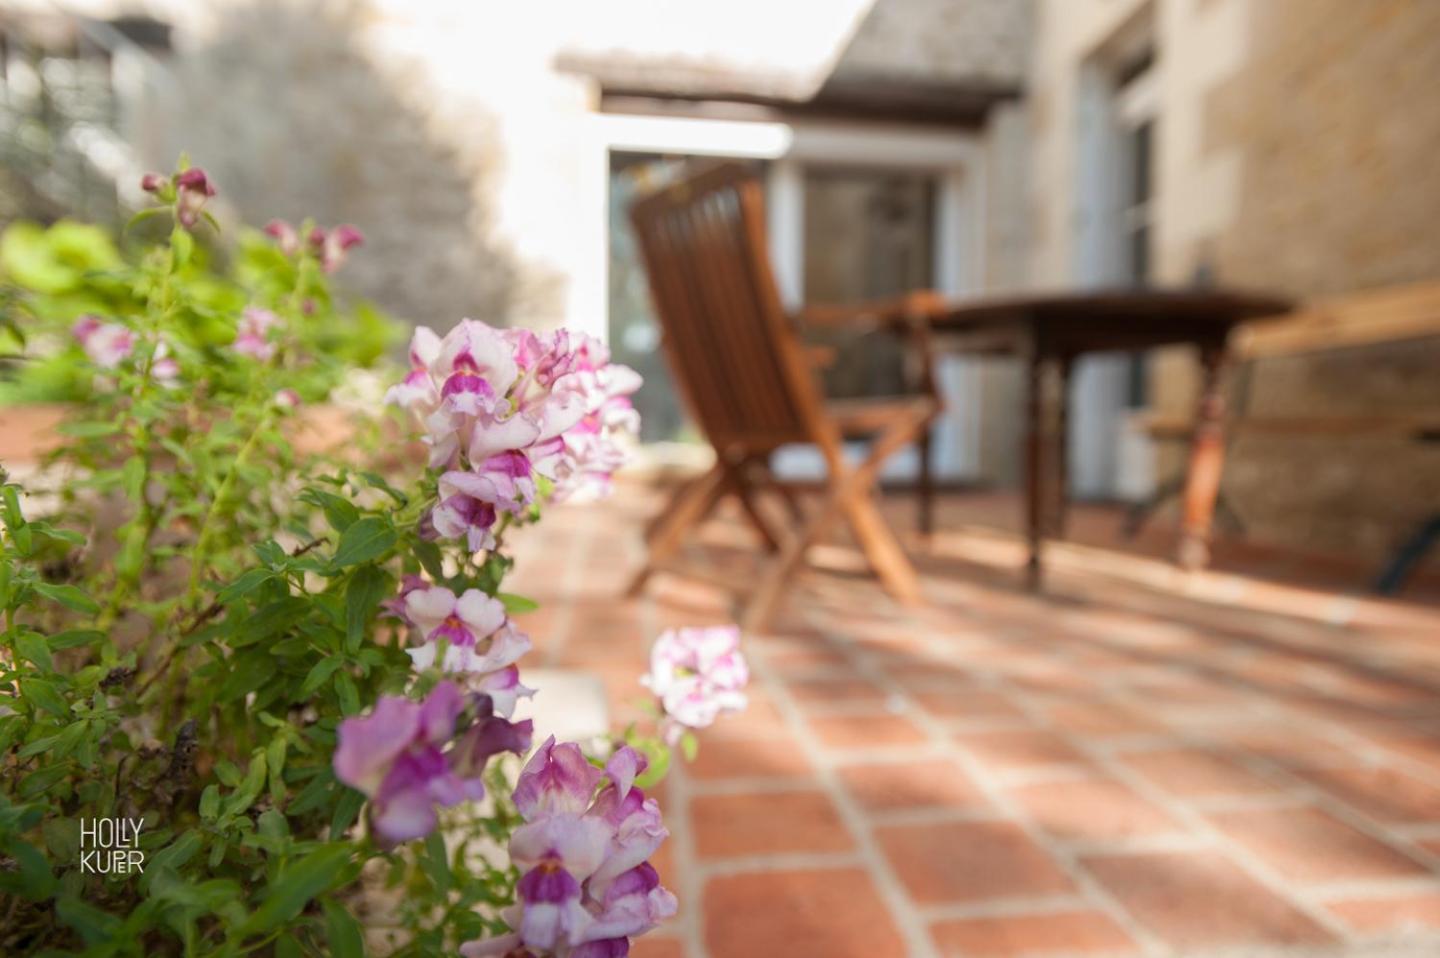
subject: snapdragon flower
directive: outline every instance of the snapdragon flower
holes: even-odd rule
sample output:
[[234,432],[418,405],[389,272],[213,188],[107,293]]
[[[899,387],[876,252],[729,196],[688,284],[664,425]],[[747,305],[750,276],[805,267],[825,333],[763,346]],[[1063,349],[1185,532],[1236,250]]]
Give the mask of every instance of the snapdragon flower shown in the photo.
[[141,177],[141,189],[167,204],[171,204],[177,222],[186,229],[191,229],[199,222],[205,203],[217,194],[216,187],[202,168],[191,167],[167,177],[162,173],[148,172]]
[[619,437],[637,430],[639,421],[627,397],[641,384],[638,376],[624,367],[611,364],[603,343],[562,330],[543,335],[521,329],[498,330],[476,320],[464,319],[442,338],[426,327],[417,328],[410,347],[411,372],[387,392],[385,401],[408,410],[423,429],[431,467],[441,471],[436,504],[421,523],[426,532],[442,539],[464,539],[473,552],[495,548],[493,528],[501,514],[521,515],[537,496],[540,478],[555,484],[557,499],[585,489],[603,490],[625,456]]
[[316,253],[323,271],[327,273],[335,272],[343,263],[350,249],[364,243],[364,237],[361,231],[355,227],[347,224],[338,226],[328,230],[316,227],[310,232],[309,243]]
[[735,626],[673,629],[662,634],[651,647],[650,670],[641,680],[657,697],[664,714],[663,725],[666,739],[673,745],[687,730],[709,727],[721,713],[741,711],[748,702],[744,690],[749,678],[748,666],[739,648],[740,632]]
[[557,501],[604,498],[610,491],[611,477],[627,459],[627,445],[638,439],[640,419],[629,397],[639,389],[643,382],[638,373],[626,366],[611,362],[608,348],[596,338],[580,335],[574,355],[572,387],[582,398],[584,413],[580,420],[562,436],[565,450],[557,469],[554,497]]
[[[436,586],[409,590],[404,600],[404,617],[418,628],[424,641],[422,645],[407,650],[417,670],[435,665],[440,641],[448,644],[441,667],[448,672],[467,673],[478,680],[510,668],[531,648],[531,640],[510,621],[501,602],[477,589],[470,589],[458,596],[448,588]],[[494,688],[513,704],[513,695],[524,695],[526,690],[507,680],[497,682]]]
[[72,332],[91,362],[103,369],[114,369],[133,353],[136,340],[134,332],[121,324],[105,322],[91,313],[80,316],[72,327]]
[[244,309],[237,327],[237,335],[231,347],[238,353],[265,363],[274,356],[277,347],[269,339],[271,330],[280,325],[280,317],[271,310],[255,306],[249,306]]
[[[420,704],[398,696],[382,696],[369,716],[349,718],[340,723],[333,763],[336,778],[370,797],[369,822],[381,844],[391,845],[430,834],[439,822],[437,809],[484,797],[483,770],[490,757],[505,750],[521,754],[530,746],[531,722],[512,723],[493,714],[492,704],[486,696],[464,694],[453,682],[440,682]],[[457,720],[469,710],[474,717],[466,731],[456,735]]]
[[295,227],[282,219],[273,219],[264,227],[263,232],[274,239],[280,252],[287,256],[294,256],[301,249],[301,240],[299,234]]
[[174,179],[176,191],[176,218],[183,227],[192,228],[199,220],[203,207],[208,199],[216,195],[216,189],[202,168],[193,167],[178,173]]
[[633,785],[634,776],[645,769],[645,758],[625,745],[616,750],[602,771],[589,764],[575,743],[556,744],[553,736],[536,751],[521,773],[514,792],[515,805],[526,822],[511,835],[510,856],[523,873],[517,888],[519,905],[504,916],[513,931],[497,938],[467,943],[460,948],[465,958],[489,955],[583,958],[628,954],[630,939],[649,931],[676,912],[675,896],[661,886],[658,875],[648,860],[667,836],[657,803]]

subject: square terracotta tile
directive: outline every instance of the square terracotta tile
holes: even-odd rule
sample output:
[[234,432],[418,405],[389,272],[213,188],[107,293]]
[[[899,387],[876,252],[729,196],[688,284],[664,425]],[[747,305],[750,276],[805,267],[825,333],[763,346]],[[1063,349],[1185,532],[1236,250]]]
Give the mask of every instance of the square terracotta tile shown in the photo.
[[1204,732],[1207,739],[1221,746],[1233,746],[1251,754],[1290,768],[1315,767],[1350,763],[1348,756],[1334,741],[1307,731],[1299,723],[1268,719],[1259,719],[1208,725]]
[[1286,807],[1215,813],[1209,816],[1217,827],[1288,879],[1300,883],[1316,883],[1408,877],[1426,874],[1426,869],[1410,858],[1321,810],[1309,807]]
[[1351,767],[1302,770],[1296,773],[1327,793],[1378,821],[1391,824],[1414,824],[1440,821],[1440,788],[1404,772],[1382,767]]
[[1155,734],[1165,730],[1163,723],[1144,714],[1136,708],[1108,700],[1066,702],[1052,706],[1046,712],[1046,718],[1052,726],[1069,734],[1091,738],[1107,738]]
[[1127,753],[1120,757],[1124,764],[1164,791],[1181,799],[1204,799],[1271,794],[1279,792],[1281,788],[1260,775],[1229,759],[1201,749],[1170,749]]
[[792,679],[785,684],[791,696],[802,709],[807,709],[835,705],[865,704],[882,706],[887,697],[883,689],[872,682],[857,676],[798,678]]
[[903,716],[878,710],[873,713],[808,717],[807,722],[825,748],[840,750],[914,746],[924,744],[929,740],[925,732]]
[[1084,858],[1082,863],[1127,911],[1155,935],[1177,949],[1268,944],[1294,945],[1324,943],[1332,937],[1317,923],[1244,872],[1238,865],[1217,852],[1124,855]]
[[985,731],[957,733],[954,740],[981,762],[997,771],[1027,770],[1049,766],[1083,764],[1086,760],[1082,754],[1056,734],[1045,729],[1025,729]]
[[683,943],[677,938],[661,935],[653,932],[633,940],[627,958],[687,958]]
[[942,808],[970,811],[984,809],[990,805],[979,789],[957,763],[945,759],[925,762],[890,762],[847,765],[838,769],[838,774],[845,786],[861,806],[871,812],[929,808]]
[[949,958],[1024,958],[1028,956],[1102,954],[1110,958],[1138,953],[1137,947],[1129,935],[1108,915],[1095,911],[1048,912],[942,921],[931,926],[932,937],[941,954]]
[[876,829],[876,837],[910,895],[922,905],[980,901],[989,899],[1069,893],[1075,886],[1048,854],[1012,822],[980,822],[922,826],[892,826]]
[[1060,840],[1101,842],[1187,833],[1185,826],[1123,784],[1109,779],[1082,779],[1032,785],[1008,790],[1008,794],[1017,801],[1033,822],[1051,836]]
[[911,696],[924,711],[937,718],[946,719],[1024,719],[1025,713],[1011,699],[1002,693],[988,690],[967,688],[944,691],[914,691]]
[[753,958],[781,954],[788,958],[874,958],[905,955],[906,949],[892,918],[867,873],[859,868],[752,873],[717,877],[707,883],[704,890],[705,940],[711,958]]
[[1425,892],[1393,896],[1351,899],[1327,902],[1326,908],[1354,930],[1365,934],[1440,929],[1440,892]]
[[721,715],[715,723],[700,733],[703,743],[714,739],[742,739],[765,738],[788,735],[789,731],[784,719],[766,692],[754,688],[754,682],[747,692],[748,704],[742,712]]
[[706,858],[796,852],[842,852],[852,850],[855,844],[831,802],[821,791],[805,791],[696,796],[691,800],[690,809],[697,853]]
[[892,660],[884,664],[883,669],[893,681],[910,691],[952,691],[974,688],[978,681],[976,674],[972,669],[956,665],[908,659]]
[[809,777],[814,774],[814,767],[803,751],[798,741],[792,737],[760,739],[711,738],[707,736],[701,742],[695,761],[686,767],[692,777],[702,782],[738,778],[792,779]]

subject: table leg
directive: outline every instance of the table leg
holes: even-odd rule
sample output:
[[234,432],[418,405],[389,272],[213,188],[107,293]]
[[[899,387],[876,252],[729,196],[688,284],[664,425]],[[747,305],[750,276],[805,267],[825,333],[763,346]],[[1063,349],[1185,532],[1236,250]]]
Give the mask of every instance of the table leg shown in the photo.
[[1209,562],[1211,526],[1220,485],[1224,458],[1223,431],[1224,398],[1220,388],[1225,356],[1223,345],[1201,346],[1202,382],[1197,408],[1182,505],[1182,527],[1176,562],[1188,569],[1202,568]]
[[1044,504],[1046,485],[1044,481],[1045,435],[1043,416],[1043,395],[1044,365],[1038,349],[1032,349],[1026,358],[1025,454],[1025,534],[1029,551],[1024,582],[1029,590],[1036,591],[1040,588],[1042,577],[1042,544],[1044,529]]
[[1058,375],[1055,420],[1055,433],[1053,447],[1055,485],[1053,491],[1052,509],[1049,533],[1057,538],[1063,538],[1067,526],[1069,500],[1068,485],[1068,469],[1069,463],[1068,446],[1069,410],[1070,393],[1069,384],[1073,358],[1067,355],[1060,358],[1057,363]]

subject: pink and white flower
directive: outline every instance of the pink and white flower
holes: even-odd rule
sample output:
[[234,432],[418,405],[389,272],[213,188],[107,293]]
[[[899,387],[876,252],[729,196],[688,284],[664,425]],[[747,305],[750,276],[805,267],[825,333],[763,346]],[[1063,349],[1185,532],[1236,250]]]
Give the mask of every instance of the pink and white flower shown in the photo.
[[244,309],[237,327],[237,334],[232,346],[236,353],[248,356],[262,362],[267,361],[273,357],[276,349],[275,344],[269,341],[270,332],[280,324],[280,317],[270,310],[261,307],[251,306]]
[[168,388],[173,388],[177,386],[181,370],[179,363],[175,358],[169,355],[169,346],[165,341],[161,340],[156,343],[154,352],[151,358],[150,369],[151,376],[161,385]]
[[[424,643],[407,651],[417,669],[427,669],[436,663],[440,642],[448,643],[441,667],[447,672],[468,673],[481,679],[509,670],[531,647],[530,639],[510,622],[502,603],[477,589],[469,589],[459,596],[442,586],[410,590],[404,599],[403,616],[420,630]],[[497,677],[486,690],[496,692],[496,710],[508,716],[516,698],[530,691],[518,685],[518,673]]]
[[673,745],[686,730],[708,727],[723,713],[743,710],[748,702],[744,690],[749,678],[748,666],[739,648],[741,632],[734,626],[673,629],[662,634],[652,646],[649,671],[640,681],[657,696],[664,713],[665,736]]
[[328,273],[335,272],[343,263],[350,249],[364,243],[364,237],[359,228],[346,224],[326,230],[316,226],[310,233],[309,242],[319,259],[322,270]]
[[136,343],[135,333],[127,327],[117,323],[106,322],[94,315],[84,314],[72,325],[72,332],[91,361],[101,369],[113,369],[133,354]]
[[176,217],[180,224],[188,229],[193,227],[199,220],[203,207],[208,199],[216,195],[216,189],[203,169],[195,166],[177,174],[173,180],[176,192],[175,207]]
[[279,250],[286,256],[293,256],[299,252],[301,244],[299,233],[296,228],[286,221],[279,219],[272,219],[264,228],[263,232],[274,239]]
[[[530,722],[512,724],[489,714],[488,702],[470,702],[456,684],[442,681],[421,704],[401,697],[383,696],[368,716],[347,718],[340,724],[333,762],[336,778],[370,797],[369,821],[381,843],[391,845],[430,834],[438,822],[438,808],[484,797],[483,768],[490,757],[502,750],[521,752],[529,746]],[[472,704],[480,710],[476,721],[460,738],[456,736],[456,722]]]
[[[516,830],[510,842],[511,858],[524,872],[518,885],[519,909],[504,916],[514,933],[462,946],[461,953],[468,958],[483,955],[542,955],[569,958],[628,954],[630,937],[645,933],[676,912],[675,896],[660,886],[658,875],[647,860],[667,835],[656,803],[633,786],[634,775],[645,768],[644,757],[622,745],[607,763],[605,774],[588,763],[575,743],[556,744],[553,736],[535,752],[518,779],[513,799],[526,823]],[[596,795],[604,777],[610,779]]]
[[492,529],[499,513],[521,516],[538,495],[538,477],[554,481],[558,499],[585,490],[605,491],[610,475],[625,459],[621,437],[636,432],[639,423],[628,397],[639,385],[639,377],[624,367],[612,365],[602,343],[563,330],[543,335],[524,329],[499,330],[466,318],[442,338],[424,326],[415,331],[410,350],[411,372],[387,392],[386,401],[408,410],[423,428],[431,467],[442,470],[436,505],[426,518],[427,528],[440,538],[464,538],[473,552],[494,548]]

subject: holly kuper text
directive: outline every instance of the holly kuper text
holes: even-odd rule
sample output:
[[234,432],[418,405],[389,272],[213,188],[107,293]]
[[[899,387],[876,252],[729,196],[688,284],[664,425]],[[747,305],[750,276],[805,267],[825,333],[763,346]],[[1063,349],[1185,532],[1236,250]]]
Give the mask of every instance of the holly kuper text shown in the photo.
[[144,871],[145,853],[138,848],[143,819],[121,818],[81,818],[80,865],[82,872],[101,874],[125,874]]

